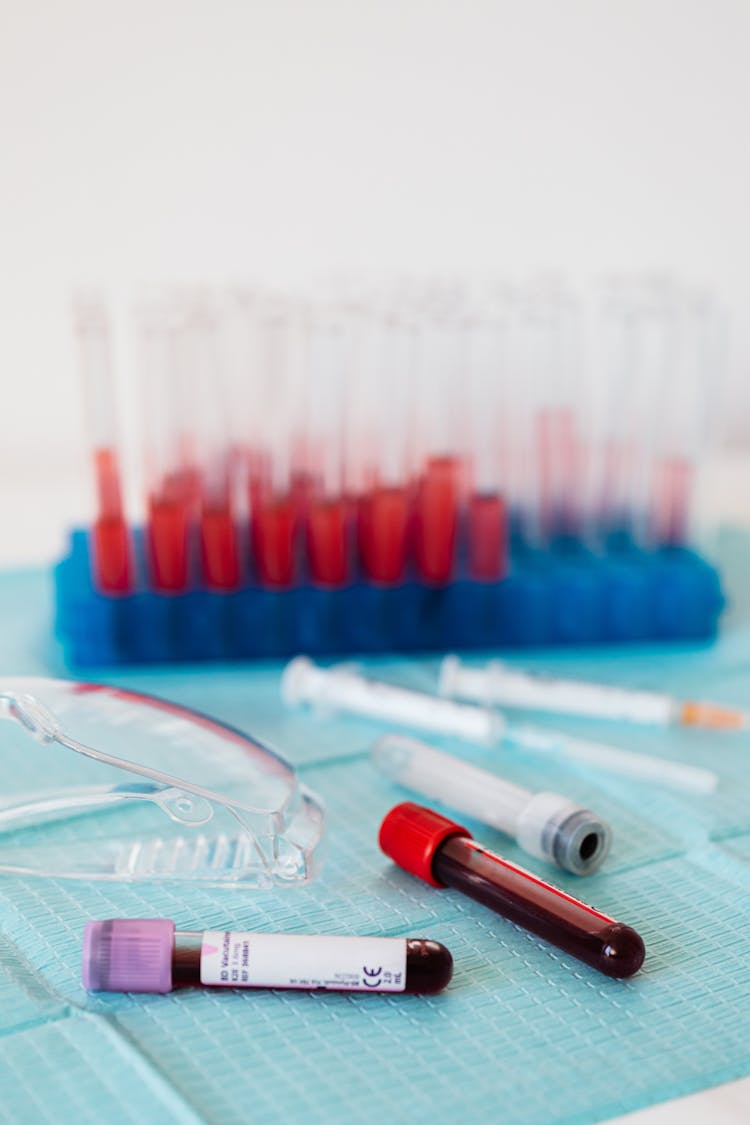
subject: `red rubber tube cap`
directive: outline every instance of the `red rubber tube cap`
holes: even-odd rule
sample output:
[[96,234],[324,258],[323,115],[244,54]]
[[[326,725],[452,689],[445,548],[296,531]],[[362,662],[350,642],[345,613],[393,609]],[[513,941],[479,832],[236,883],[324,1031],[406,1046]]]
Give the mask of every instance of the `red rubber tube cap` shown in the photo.
[[435,853],[441,844],[451,836],[463,836],[471,838],[471,833],[455,822],[423,806],[410,802],[405,802],[395,806],[385,817],[379,830],[379,844],[383,852],[403,869],[436,887],[444,886],[433,877],[432,864]]

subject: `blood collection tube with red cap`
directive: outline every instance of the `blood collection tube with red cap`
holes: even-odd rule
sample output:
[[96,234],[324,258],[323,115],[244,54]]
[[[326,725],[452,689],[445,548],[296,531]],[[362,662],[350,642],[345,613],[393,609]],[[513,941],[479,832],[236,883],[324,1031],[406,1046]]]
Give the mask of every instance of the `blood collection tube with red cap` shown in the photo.
[[442,991],[452,979],[453,959],[446,946],[430,939],[257,933],[229,931],[177,931],[173,922],[165,919],[112,919],[87,923],[84,937],[82,971],[84,987],[92,991],[166,993],[183,986],[211,986],[241,988],[270,988],[428,994]]
[[100,591],[109,594],[127,594],[133,587],[133,564],[131,539],[124,512],[116,437],[114,390],[109,318],[103,301],[94,295],[81,295],[76,302],[75,314],[79,351],[92,444],[97,500],[97,510],[91,534],[92,567],[95,584]]
[[642,938],[631,928],[590,907],[475,842],[467,829],[429,809],[407,801],[393,808],[382,822],[379,837],[380,849],[401,867],[436,887],[451,887],[465,894],[608,976],[626,979],[639,971],[646,955]]

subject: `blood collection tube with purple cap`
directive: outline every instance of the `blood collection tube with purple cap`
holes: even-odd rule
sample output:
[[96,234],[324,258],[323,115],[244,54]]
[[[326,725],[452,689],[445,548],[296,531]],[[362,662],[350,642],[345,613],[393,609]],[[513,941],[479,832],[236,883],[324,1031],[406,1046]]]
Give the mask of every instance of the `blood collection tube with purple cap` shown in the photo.
[[166,993],[183,986],[210,986],[244,988],[270,988],[430,994],[443,990],[452,978],[452,954],[441,944],[430,939],[257,933],[229,931],[178,931],[170,919],[112,919],[87,922],[84,936],[82,974],[84,987],[91,991]]

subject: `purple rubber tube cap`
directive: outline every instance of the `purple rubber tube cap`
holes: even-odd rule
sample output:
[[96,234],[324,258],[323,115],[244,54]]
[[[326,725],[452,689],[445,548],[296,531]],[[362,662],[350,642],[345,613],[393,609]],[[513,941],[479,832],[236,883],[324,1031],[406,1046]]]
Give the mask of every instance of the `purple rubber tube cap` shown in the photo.
[[84,987],[91,991],[105,991],[155,993],[165,993],[172,990],[172,961],[175,927],[172,921],[161,919],[113,919],[104,921],[94,921],[86,923],[83,948],[82,976]]

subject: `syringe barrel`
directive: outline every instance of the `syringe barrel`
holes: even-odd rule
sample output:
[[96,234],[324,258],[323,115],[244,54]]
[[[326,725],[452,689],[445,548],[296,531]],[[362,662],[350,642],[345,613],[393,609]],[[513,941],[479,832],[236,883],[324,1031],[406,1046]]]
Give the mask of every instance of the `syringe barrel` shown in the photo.
[[705,794],[713,793],[718,784],[718,776],[715,772],[678,761],[671,761],[650,755],[622,749],[598,742],[575,738],[561,733],[524,724],[515,724],[507,726],[507,741],[516,748],[533,752],[551,752],[570,759],[624,776],[651,782],[681,791]]
[[608,853],[611,841],[611,830],[607,824],[588,810],[564,796],[550,792],[533,792],[407,736],[395,734],[382,737],[372,747],[373,762],[390,778],[428,798],[440,801],[460,813],[472,817],[513,837],[526,852],[578,875],[590,874],[601,866]]
[[287,665],[282,677],[281,692],[285,702],[292,705],[303,703],[346,711],[383,721],[453,735],[465,740],[483,743],[494,743],[501,736],[504,724],[501,717],[481,708],[438,698],[364,677],[352,669],[343,667],[321,668],[305,657],[297,657]]
[[383,852],[406,870],[435,886],[449,886],[463,893],[610,977],[626,978],[639,971],[645,956],[645,947],[639,935],[630,927],[617,922],[476,843],[465,828],[425,807],[405,802],[391,810],[381,824],[379,842]]
[[615,687],[607,685],[548,677],[513,668],[499,661],[493,661],[481,668],[466,667],[457,657],[449,656],[441,663],[440,690],[442,695],[494,705],[662,726],[675,722],[677,705],[672,697],[666,694]]

